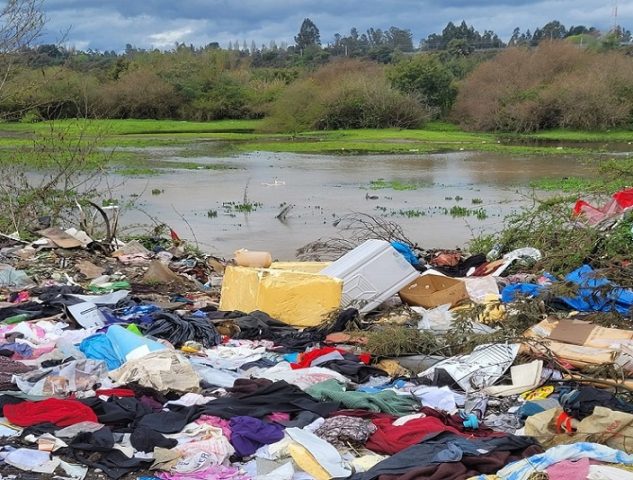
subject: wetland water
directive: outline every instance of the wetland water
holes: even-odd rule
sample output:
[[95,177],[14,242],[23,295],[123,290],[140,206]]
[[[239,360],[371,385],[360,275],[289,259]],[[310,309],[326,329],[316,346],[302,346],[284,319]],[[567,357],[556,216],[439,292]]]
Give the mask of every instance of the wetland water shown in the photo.
[[[354,156],[310,155],[258,152],[228,157],[198,156],[180,157],[177,149],[153,148],[147,152],[156,161],[181,161],[225,167],[221,169],[164,169],[157,175],[124,176],[113,180],[121,184],[115,191],[124,198],[138,194],[137,205],[145,212],[165,222],[186,238],[191,238],[190,230],[179,214],[191,225],[202,248],[222,256],[230,256],[236,248],[267,249],[278,259],[293,259],[297,248],[317,238],[337,235],[334,220],[347,213],[360,212],[384,216],[401,224],[408,236],[424,248],[462,246],[475,234],[494,231],[500,228],[506,215],[530,203],[530,181],[546,178],[559,179],[568,176],[591,176],[594,167],[573,157],[559,156],[530,156],[469,152],[415,155],[370,155]],[[123,224],[149,223],[148,216],[138,210],[125,211]],[[284,203],[293,205],[284,224],[275,218]],[[456,218],[450,214],[454,206],[481,212]],[[245,213],[238,205],[243,203],[245,189],[253,210]],[[156,188],[161,194],[151,194]]]

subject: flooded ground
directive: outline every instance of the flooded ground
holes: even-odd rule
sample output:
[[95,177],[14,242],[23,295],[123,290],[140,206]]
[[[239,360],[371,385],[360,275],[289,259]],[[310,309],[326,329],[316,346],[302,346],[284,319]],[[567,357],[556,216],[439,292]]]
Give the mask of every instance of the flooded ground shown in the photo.
[[[463,246],[474,234],[500,229],[505,215],[530,203],[530,182],[536,179],[591,175],[592,167],[576,158],[560,156],[516,156],[501,154],[460,152],[451,154],[367,156],[304,155],[258,152],[229,157],[179,155],[178,149],[153,149],[149,152],[156,161],[195,162],[215,167],[211,169],[168,169],[157,175],[113,178],[118,195],[136,201],[136,208],[126,212],[123,219],[126,224],[151,223],[147,215],[163,220],[186,238],[191,238],[191,227],[203,249],[228,257],[237,248],[270,250],[277,259],[293,259],[297,248],[320,237],[334,236],[338,232],[333,222],[342,215],[359,212],[385,216],[401,224],[410,238],[427,248]],[[285,205],[292,205],[284,223],[275,218]]]

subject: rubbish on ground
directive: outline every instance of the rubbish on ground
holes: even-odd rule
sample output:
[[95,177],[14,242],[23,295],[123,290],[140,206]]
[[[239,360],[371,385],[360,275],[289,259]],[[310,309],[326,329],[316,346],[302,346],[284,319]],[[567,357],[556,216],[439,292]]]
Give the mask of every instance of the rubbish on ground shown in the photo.
[[269,252],[257,251],[250,251],[245,249],[241,249],[234,252],[235,257],[235,261],[238,266],[246,267],[265,268],[269,268],[272,263],[272,257]]
[[243,267],[228,267],[225,272],[221,290],[220,310],[226,311],[237,310],[245,312],[262,311],[287,324],[299,327],[311,327],[321,325],[328,315],[341,306],[343,281],[325,275],[304,273],[289,270],[258,269]]
[[434,308],[446,304],[454,306],[465,300],[470,299],[464,281],[440,275],[427,274],[419,277],[407,285],[399,291],[399,295],[404,302],[410,305],[419,306],[426,308]]
[[[223,260],[192,253],[172,229],[169,238],[148,237],[126,243],[103,244],[85,237],[82,231],[50,227],[44,238],[28,245],[3,235],[0,253],[0,424],[2,477],[15,478],[48,475],[56,478],[277,480],[342,478],[361,480],[417,478],[531,480],[537,478],[627,479],[633,476],[633,401],[633,329],[629,320],[633,301],[631,264],[621,258],[614,268],[604,268],[604,259],[553,275],[538,268],[548,254],[527,246],[504,254],[502,241],[488,255],[451,250],[422,251],[396,229],[380,229],[386,239],[366,241],[368,232],[357,232],[351,251],[332,262],[270,262],[267,252],[241,252],[255,257],[237,262],[270,267],[227,266]],[[629,194],[617,194],[616,204]],[[378,231],[368,220],[363,226]]]
[[352,307],[358,308],[361,313],[367,313],[381,304],[418,276],[418,272],[388,242],[380,240],[369,240],[343,256],[321,271],[322,275],[338,278],[343,281],[343,294],[341,307],[345,308]]

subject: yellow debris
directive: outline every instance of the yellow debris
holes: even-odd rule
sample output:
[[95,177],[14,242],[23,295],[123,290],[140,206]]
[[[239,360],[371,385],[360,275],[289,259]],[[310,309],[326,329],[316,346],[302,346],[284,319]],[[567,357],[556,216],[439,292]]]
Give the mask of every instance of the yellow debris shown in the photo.
[[260,310],[285,323],[298,327],[307,327],[320,325],[326,316],[340,307],[343,284],[341,280],[321,275],[285,270],[248,268],[244,267],[228,267],[223,278],[220,305],[220,310],[226,311],[237,310],[249,313],[255,310]]

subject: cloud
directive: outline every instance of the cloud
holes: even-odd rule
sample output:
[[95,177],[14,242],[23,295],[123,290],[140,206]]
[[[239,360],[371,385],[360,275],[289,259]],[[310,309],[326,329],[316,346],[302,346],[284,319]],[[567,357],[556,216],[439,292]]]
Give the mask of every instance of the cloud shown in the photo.
[[[229,41],[268,43],[272,40],[291,43],[303,19],[307,17],[312,19],[320,29],[323,44],[331,41],[335,33],[347,34],[352,26],[362,32],[371,27],[386,29],[392,26],[411,29],[416,42],[432,33],[441,31],[448,21],[459,22],[465,20],[480,31],[490,29],[507,39],[515,27],[532,30],[556,18],[567,26],[584,24],[607,30],[613,22],[611,1],[597,0],[394,0],[387,1],[367,0],[291,0],[141,0],[46,0],[45,5],[48,21],[44,41],[53,42],[66,34],[65,43],[102,50],[123,50],[127,43],[144,48],[171,48],[177,41],[201,46],[214,41],[226,46]],[[633,1],[619,5],[619,23],[627,28],[633,28]]]

